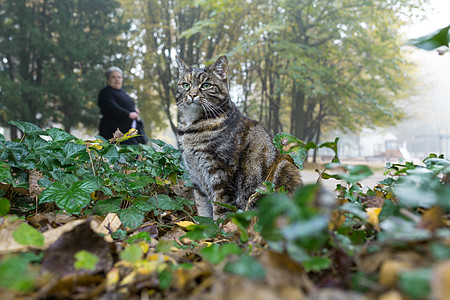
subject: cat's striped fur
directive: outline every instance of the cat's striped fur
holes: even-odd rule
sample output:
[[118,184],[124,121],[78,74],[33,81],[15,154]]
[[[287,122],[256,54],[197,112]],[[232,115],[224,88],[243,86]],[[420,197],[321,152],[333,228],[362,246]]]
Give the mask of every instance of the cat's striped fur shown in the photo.
[[228,61],[226,56],[220,56],[214,64],[206,68],[195,68],[187,65],[177,56],[177,61],[180,73],[180,77],[177,85],[176,98],[178,109],[178,128],[177,133],[178,143],[185,165],[193,183],[196,206],[200,216],[219,218],[226,212],[225,208],[219,205],[213,205],[214,202],[229,204],[241,209],[245,209],[248,199],[265,180],[269,180],[277,186],[284,186],[289,190],[293,191],[301,182],[299,169],[295,165],[290,157],[280,155],[273,144],[270,134],[256,121],[247,118],[242,115],[230,98],[228,90],[227,75]]

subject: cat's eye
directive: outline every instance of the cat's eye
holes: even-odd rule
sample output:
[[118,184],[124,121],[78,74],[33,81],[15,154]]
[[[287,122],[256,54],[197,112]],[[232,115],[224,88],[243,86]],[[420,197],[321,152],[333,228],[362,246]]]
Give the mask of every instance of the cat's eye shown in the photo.
[[209,83],[205,83],[201,85],[201,88],[206,89],[208,89],[212,87],[213,86]]
[[183,87],[181,88],[188,89],[190,88],[190,84],[185,82],[184,84],[183,82],[181,86]]

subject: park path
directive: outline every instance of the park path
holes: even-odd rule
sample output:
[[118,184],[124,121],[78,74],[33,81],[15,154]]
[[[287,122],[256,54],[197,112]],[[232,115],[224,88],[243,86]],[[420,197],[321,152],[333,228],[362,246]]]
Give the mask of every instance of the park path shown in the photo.
[[[378,182],[386,178],[382,171],[377,170],[373,170],[374,174],[371,176],[360,181],[363,186],[368,186],[366,187],[372,188],[377,185]],[[310,169],[305,169],[301,171],[303,182],[306,184],[312,183],[316,183],[319,176],[314,170]],[[328,190],[333,191],[338,183],[342,183],[343,182],[333,179],[322,180],[323,186]]]

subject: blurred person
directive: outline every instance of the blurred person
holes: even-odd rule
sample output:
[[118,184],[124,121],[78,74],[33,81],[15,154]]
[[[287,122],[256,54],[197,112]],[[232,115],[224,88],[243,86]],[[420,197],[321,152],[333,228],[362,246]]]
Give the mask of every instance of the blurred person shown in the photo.
[[139,111],[136,107],[134,100],[124,91],[122,90],[123,78],[123,73],[121,69],[113,66],[107,69],[105,73],[107,85],[99,92],[98,103],[102,116],[99,125],[99,134],[107,140],[111,139],[118,128],[124,134],[132,128],[136,128],[141,136],[132,138],[120,143],[125,144],[133,145],[141,143],[145,144],[147,139],[143,130],[143,122],[140,120]]

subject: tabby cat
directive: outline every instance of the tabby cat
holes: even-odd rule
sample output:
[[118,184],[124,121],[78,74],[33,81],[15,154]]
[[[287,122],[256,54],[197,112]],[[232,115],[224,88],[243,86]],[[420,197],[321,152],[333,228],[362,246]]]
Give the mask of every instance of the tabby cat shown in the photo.
[[205,68],[197,68],[189,66],[177,56],[177,60],[180,76],[177,86],[176,101],[178,109],[178,123],[177,134],[178,144],[186,168],[191,177],[194,189],[194,194],[198,215],[217,219],[223,216],[227,209],[217,203],[232,205],[240,209],[245,209],[249,198],[264,181],[269,180],[278,187],[285,186],[288,191],[292,191],[301,183],[300,172],[289,155],[280,155],[273,144],[270,134],[256,121],[244,117],[231,100],[229,95],[227,79],[228,60],[226,56],[220,56],[215,63]]

